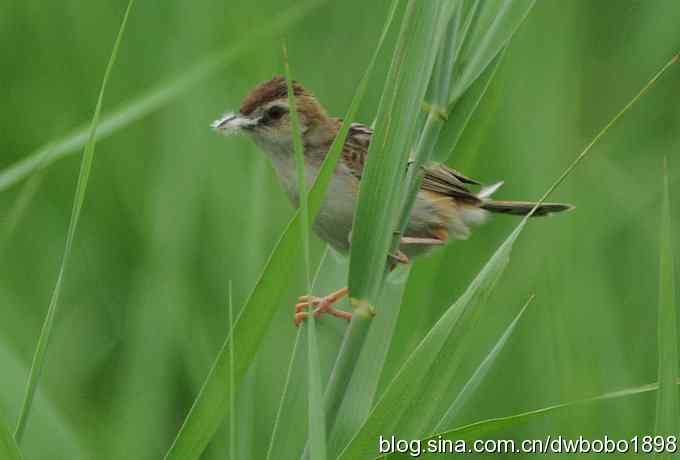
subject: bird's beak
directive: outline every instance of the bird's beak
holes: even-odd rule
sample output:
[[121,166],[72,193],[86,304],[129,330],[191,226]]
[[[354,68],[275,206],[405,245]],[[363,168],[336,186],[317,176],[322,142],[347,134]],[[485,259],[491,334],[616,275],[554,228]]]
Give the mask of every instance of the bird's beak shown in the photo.
[[227,113],[220,118],[214,121],[211,125],[213,129],[227,135],[239,133],[241,130],[254,127],[258,122],[239,113]]

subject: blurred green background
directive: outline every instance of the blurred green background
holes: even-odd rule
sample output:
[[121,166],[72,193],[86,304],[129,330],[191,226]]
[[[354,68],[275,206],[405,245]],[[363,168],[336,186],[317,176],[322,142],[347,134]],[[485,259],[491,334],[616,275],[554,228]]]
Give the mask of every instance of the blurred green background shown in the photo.
[[[293,73],[336,115],[343,114],[376,44],[389,4],[387,0],[324,2],[282,33],[259,39],[285,11],[299,9],[299,2],[278,0],[136,2],[105,99],[105,113],[192,69],[205,55],[246,42],[253,45],[207,79],[199,80],[165,106],[100,142],[43,378],[23,446],[27,459],[161,458],[177,431],[227,331],[227,281],[233,280],[235,306],[243,303],[292,211],[265,156],[246,139],[217,137],[207,126],[222,111],[236,108],[251,86],[282,72],[281,43],[287,40]],[[467,342],[470,373],[531,292],[537,296],[487,380],[457,419],[457,425],[656,381],[659,206],[662,158],[669,157],[672,198],[676,198],[680,173],[680,67],[675,66],[607,136],[552,198],[577,205],[574,213],[532,221],[517,243],[508,269]],[[450,165],[486,183],[505,179],[499,198],[536,199],[615,112],[680,48],[680,4],[676,1],[574,1],[540,0],[516,36],[490,90]],[[0,2],[0,77],[3,104],[0,114],[0,171],[89,120],[126,1],[11,1]],[[31,191],[22,184],[0,192],[0,420],[14,427],[30,362],[61,260],[80,158],[75,154],[50,166],[27,183],[36,190],[19,221],[12,218],[16,202]],[[476,231],[468,242],[456,242],[414,266],[382,379],[383,385],[444,310],[463,290],[518,221],[502,215]],[[238,458],[264,458],[296,331],[291,322],[296,289],[292,289],[281,305],[259,357],[238,393]],[[654,394],[576,408],[515,429],[505,437],[536,437],[546,434],[623,437],[651,433],[654,423]],[[345,325],[326,317],[318,323],[326,374]],[[375,113],[388,60],[381,59],[357,119],[370,123]],[[220,430],[203,459],[227,458],[227,428]],[[345,283],[346,262],[338,262],[336,269],[320,275],[325,290]],[[300,403],[300,435],[290,442],[300,448],[307,421]],[[680,223],[680,199],[673,200],[673,219]],[[295,452],[282,450],[279,458],[297,458]],[[324,247],[315,239],[314,254]]]

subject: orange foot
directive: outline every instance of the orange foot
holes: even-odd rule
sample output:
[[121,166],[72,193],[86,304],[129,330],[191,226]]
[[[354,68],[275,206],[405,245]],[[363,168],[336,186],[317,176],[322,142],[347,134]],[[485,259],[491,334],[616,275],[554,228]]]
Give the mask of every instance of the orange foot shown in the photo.
[[[302,296],[298,298],[299,302],[295,307],[295,316],[294,323],[297,328],[301,322],[312,314],[317,317],[324,313],[351,321],[352,313],[337,309],[331,306],[336,302],[348,294],[348,288],[343,288],[324,297],[308,296]],[[304,310],[310,307],[315,307],[312,313]]]

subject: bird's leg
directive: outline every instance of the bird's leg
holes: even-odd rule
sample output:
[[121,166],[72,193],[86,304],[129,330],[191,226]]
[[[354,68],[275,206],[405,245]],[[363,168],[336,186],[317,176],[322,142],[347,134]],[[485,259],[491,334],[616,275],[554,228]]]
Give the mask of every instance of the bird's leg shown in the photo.
[[[295,307],[295,317],[294,322],[297,327],[298,325],[311,314],[317,317],[324,313],[351,321],[352,313],[337,309],[331,306],[336,302],[342,299],[348,292],[348,288],[344,287],[324,297],[309,296],[309,295],[299,297],[299,302]],[[303,311],[309,307],[315,307],[312,312]]]
[[395,253],[388,254],[388,256],[390,263],[390,271],[394,269],[397,264],[409,264],[410,260],[407,255],[402,252],[402,251],[397,249]]

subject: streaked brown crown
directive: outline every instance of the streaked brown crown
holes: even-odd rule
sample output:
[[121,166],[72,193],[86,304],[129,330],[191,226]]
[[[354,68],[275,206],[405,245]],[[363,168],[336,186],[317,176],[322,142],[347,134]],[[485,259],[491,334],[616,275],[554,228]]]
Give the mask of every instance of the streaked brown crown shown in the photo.
[[[241,105],[240,112],[244,115],[248,115],[253,112],[256,108],[275,100],[279,99],[288,95],[287,83],[285,77],[281,76],[274,76],[271,80],[261,83],[256,87],[246,96]],[[294,80],[293,85],[294,94],[296,97],[307,96],[313,97],[314,96]]]

